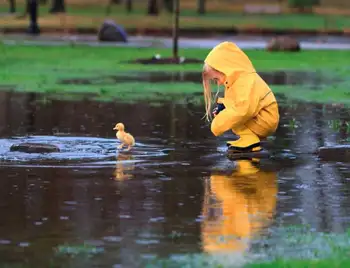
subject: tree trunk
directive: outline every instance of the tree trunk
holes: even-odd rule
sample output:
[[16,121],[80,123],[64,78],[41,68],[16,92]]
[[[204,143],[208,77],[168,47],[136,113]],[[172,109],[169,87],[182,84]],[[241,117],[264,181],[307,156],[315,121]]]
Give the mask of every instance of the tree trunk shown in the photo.
[[[106,8],[106,15],[109,15],[111,11],[112,6],[113,4],[117,4],[117,5],[121,4],[121,0],[109,0],[107,5]],[[128,1],[130,0],[126,0]]]
[[159,10],[157,0],[149,0],[148,3],[148,15],[153,15],[157,16],[159,14]]
[[50,13],[59,13],[63,12],[64,14],[65,10],[65,4],[64,0],[52,0],[52,6],[50,10]]
[[198,14],[205,14],[205,0],[197,0],[197,10]]
[[27,0],[30,18],[30,25],[28,31],[31,34],[39,34],[40,32],[37,22],[38,8],[38,4],[37,0]]
[[16,4],[15,0],[9,0],[10,4],[10,13],[15,13],[16,11]]
[[205,14],[205,0],[197,0],[197,13],[200,14]]
[[163,0],[163,4],[167,10],[168,12],[173,13],[174,7],[174,0]]
[[178,41],[179,23],[180,4],[179,1],[181,0],[174,0],[174,4],[173,25],[173,57],[174,59],[178,59]]
[[126,0],[126,8],[128,13],[131,13],[133,8],[131,7],[133,7],[132,2],[132,0]]

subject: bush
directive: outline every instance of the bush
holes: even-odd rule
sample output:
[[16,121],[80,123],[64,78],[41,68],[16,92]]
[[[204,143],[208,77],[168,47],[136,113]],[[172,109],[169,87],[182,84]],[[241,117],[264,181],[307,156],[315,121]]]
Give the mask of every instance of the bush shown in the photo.
[[288,3],[289,7],[294,8],[296,8],[300,10],[304,10],[311,9],[312,7],[320,4],[320,0],[288,0]]

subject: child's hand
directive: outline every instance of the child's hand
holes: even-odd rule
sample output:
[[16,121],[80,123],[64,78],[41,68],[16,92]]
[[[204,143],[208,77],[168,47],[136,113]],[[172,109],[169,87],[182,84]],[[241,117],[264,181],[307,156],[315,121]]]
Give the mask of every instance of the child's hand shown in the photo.
[[218,103],[220,104],[216,104],[218,105],[214,108],[212,113],[214,117],[220,113],[221,111],[225,109],[225,108],[224,104]]

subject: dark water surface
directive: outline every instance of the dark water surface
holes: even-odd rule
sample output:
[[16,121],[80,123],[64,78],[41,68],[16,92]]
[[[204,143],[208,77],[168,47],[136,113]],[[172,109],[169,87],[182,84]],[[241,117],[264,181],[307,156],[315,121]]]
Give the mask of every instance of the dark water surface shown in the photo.
[[[230,138],[229,132],[225,137],[214,138],[202,119],[203,107],[165,103],[153,108],[146,103],[133,104],[101,103],[87,100],[81,101],[67,101],[53,100],[45,104],[34,102],[38,96],[28,94],[0,93],[0,127],[2,158],[0,170],[0,262],[4,264],[24,264],[28,267],[107,267],[142,267],[142,261],[158,257],[205,252],[213,254],[224,251],[233,251],[239,254],[247,250],[246,241],[274,226],[308,224],[316,230],[330,232],[343,232],[348,228],[350,221],[350,167],[344,163],[322,163],[311,153],[320,146],[347,142],[348,132],[349,111],[342,108],[315,104],[289,103],[280,98],[281,123],[277,133],[269,142],[272,151],[285,156],[282,160],[266,160],[256,163],[249,161],[230,162],[224,155],[225,141]],[[30,139],[50,142],[65,139],[67,151],[71,153],[71,163],[59,165],[63,155],[55,155],[57,163],[40,165],[25,161],[26,154],[8,155],[9,144],[28,138],[28,134]],[[117,122],[123,122],[136,139],[137,145],[131,153],[115,154],[113,150],[116,145],[115,134],[112,129]],[[95,161],[81,162],[75,160],[87,154]],[[69,246],[76,250],[70,257],[65,254],[70,250]],[[79,255],[76,251],[93,254],[89,259],[85,254]],[[236,236],[242,237],[238,242]]]
[[[200,83],[202,78],[202,72],[188,72],[178,71],[179,72],[154,71],[150,72],[131,72],[119,73],[118,75],[108,76],[98,76],[87,78],[60,79],[57,84],[83,85],[113,85],[119,83],[133,82],[136,80],[150,83],[179,82],[187,82]],[[325,77],[325,75],[315,71],[307,72],[303,71],[280,70],[282,71],[259,72],[259,74],[269,85],[304,85],[309,84],[315,87],[319,85],[329,84],[332,83],[332,79]]]

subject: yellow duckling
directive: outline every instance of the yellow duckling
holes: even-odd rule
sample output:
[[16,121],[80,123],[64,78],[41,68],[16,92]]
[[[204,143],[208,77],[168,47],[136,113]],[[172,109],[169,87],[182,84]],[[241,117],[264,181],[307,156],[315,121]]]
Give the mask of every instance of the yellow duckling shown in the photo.
[[128,151],[132,148],[131,147],[135,145],[135,140],[133,136],[129,133],[125,132],[125,127],[123,123],[117,123],[113,129],[113,130],[117,130],[116,137],[120,140],[121,144],[122,145],[118,146],[118,149],[122,149],[123,147],[123,146],[127,145],[129,147],[125,150]]

